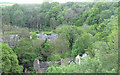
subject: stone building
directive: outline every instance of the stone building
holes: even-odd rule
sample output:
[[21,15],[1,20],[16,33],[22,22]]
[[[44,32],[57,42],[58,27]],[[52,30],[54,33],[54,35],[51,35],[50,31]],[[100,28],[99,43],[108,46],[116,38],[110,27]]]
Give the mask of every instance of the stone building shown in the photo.
[[[37,59],[35,59],[33,64],[34,70],[38,73],[45,73],[45,72],[48,68],[50,65],[51,64],[52,64],[51,60],[50,62],[39,62],[39,60]],[[56,64],[61,65],[60,61],[55,61],[54,64]]]
[[78,55],[75,57],[75,61],[79,64],[81,63],[80,57],[83,58],[87,57],[87,54],[85,53],[83,54]]
[[33,64],[34,70],[38,73],[40,73],[40,64],[38,59],[35,59]]
[[80,56],[78,54],[75,59],[78,64],[80,64],[81,60],[80,61]]
[[20,38],[18,34],[11,34],[13,35],[8,35],[0,36],[0,42],[3,42],[7,44],[12,48],[14,47],[16,41],[19,41]]
[[40,39],[46,40],[48,37],[48,40],[52,39],[56,40],[57,38],[57,34],[52,34],[48,35],[43,33],[39,33],[38,35],[37,33],[37,39],[42,38]]
[[63,59],[62,57],[61,62],[61,66],[64,66],[70,64],[71,62],[75,62],[75,59],[73,58],[69,58]]
[[50,62],[39,62],[39,60],[37,59],[35,59],[33,64],[34,68],[34,70],[38,73],[45,73],[45,72],[48,68],[50,65],[51,64],[57,64],[63,66],[68,65],[72,62],[74,62],[76,64],[80,64],[81,60],[80,61],[80,57],[83,58],[87,56],[87,54],[85,52],[84,54],[80,55],[82,56],[78,55],[74,58],[69,58],[63,59],[62,57],[61,61],[57,61],[53,62],[49,61]]

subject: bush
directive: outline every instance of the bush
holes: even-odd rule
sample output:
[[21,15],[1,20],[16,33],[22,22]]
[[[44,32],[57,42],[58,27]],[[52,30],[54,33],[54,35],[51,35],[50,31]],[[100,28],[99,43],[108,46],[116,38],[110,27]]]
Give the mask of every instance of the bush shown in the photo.
[[38,34],[39,32],[39,30],[35,30],[37,31],[34,33]]
[[53,33],[51,32],[43,32],[44,34],[51,35]]
[[78,55],[78,54],[82,54],[85,53],[85,49],[89,49],[87,48],[91,47],[92,43],[92,35],[88,33],[84,33],[86,34],[82,34],[82,36],[78,37],[78,38],[73,45],[72,50],[72,56],[74,57]]
[[[109,66],[108,65],[106,69],[104,66],[105,63],[108,64],[105,62],[102,62],[99,55],[100,54],[102,54],[97,50],[95,50],[95,54],[96,54],[94,58],[90,58],[89,54],[88,56],[84,58],[79,58],[81,59],[81,63],[80,64],[70,63],[69,65],[63,66],[57,66],[59,67],[52,66],[48,68],[46,72],[49,73],[116,73],[117,71],[116,67],[115,66],[113,67],[110,66],[117,63],[110,63]],[[113,57],[112,55],[114,54],[107,56],[106,57],[112,56]],[[112,69],[107,69],[110,68]]]
[[60,61],[61,59],[61,55],[59,54],[55,54],[51,55],[51,56],[47,58],[47,61]]
[[37,37],[36,32],[30,32],[30,33],[32,37],[32,39],[37,39]]
[[20,66],[18,63],[17,55],[13,52],[13,51],[7,44],[1,43],[0,44],[2,48],[2,72],[7,73],[13,72],[14,73],[18,73],[23,72],[23,66]]

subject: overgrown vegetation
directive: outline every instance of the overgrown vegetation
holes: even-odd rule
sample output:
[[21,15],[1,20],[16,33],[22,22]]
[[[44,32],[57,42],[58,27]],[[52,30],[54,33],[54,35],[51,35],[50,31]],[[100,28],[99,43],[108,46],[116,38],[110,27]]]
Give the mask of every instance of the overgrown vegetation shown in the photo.
[[[36,5],[25,5],[16,4],[12,6],[4,7],[2,9],[2,21],[3,25],[2,27],[3,31],[2,31],[4,38],[8,40],[3,42],[2,50],[3,55],[2,57],[3,65],[2,69],[4,69],[3,73],[4,72],[23,72],[23,68],[28,70],[26,71],[29,72],[34,72],[33,67],[33,62],[35,58],[37,58],[41,61],[58,61],[62,59],[60,58],[74,58],[79,54],[87,53],[88,55],[87,57],[83,59],[81,58],[82,62],[80,64],[76,64],[72,63],[70,65],[62,66],[52,66],[48,68],[47,73],[114,73],[118,72],[118,39],[118,3],[116,2],[99,2],[95,3],[85,2],[86,3],[79,2],[73,3],[75,2],[69,2],[62,4],[55,2],[50,3],[46,2],[42,3],[44,4]],[[58,34],[57,36],[57,40],[51,39],[52,40],[47,39],[45,40],[41,39],[37,39],[37,35],[39,32],[46,33],[44,34],[50,35],[54,33],[54,34]],[[13,40],[15,43],[13,48],[11,49],[8,45],[4,44],[10,41],[8,36],[12,34],[17,34],[21,37],[19,37],[19,41]],[[11,65],[4,65],[8,62]],[[30,39],[30,34],[32,37],[32,39]],[[6,51],[6,53],[3,52]],[[18,66],[21,65],[23,66]]]

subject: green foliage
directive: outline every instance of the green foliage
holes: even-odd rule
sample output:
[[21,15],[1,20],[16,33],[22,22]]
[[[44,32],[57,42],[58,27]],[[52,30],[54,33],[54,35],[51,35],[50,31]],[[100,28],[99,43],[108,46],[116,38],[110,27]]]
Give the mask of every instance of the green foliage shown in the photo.
[[[9,35],[14,34],[18,34],[19,38],[20,38],[18,42],[14,40],[15,44],[13,49],[14,51],[13,53],[12,49],[7,45],[3,44],[3,50],[4,48],[3,55],[3,66],[4,72],[22,72],[23,68],[22,66],[18,65],[18,61],[19,59],[19,64],[23,65],[25,70],[26,67],[28,69],[28,73],[33,73],[33,62],[35,58],[37,58],[41,61],[58,61],[62,58],[67,58],[76,57],[76,55],[86,53],[89,55],[85,58],[81,58],[82,62],[79,64],[81,65],[72,63],[70,65],[64,66],[60,66],[56,65],[48,67],[47,73],[105,73],[114,73],[117,71],[118,61],[117,63],[118,52],[117,54],[118,48],[118,4],[114,2],[99,2],[93,3],[87,2],[89,3],[78,2],[72,3],[74,2],[69,2],[62,4],[61,4],[57,2],[48,3],[50,2],[45,2],[39,5],[32,5],[29,7],[26,5],[22,5],[16,4],[10,7],[6,7],[2,8],[2,34],[3,32],[5,38],[4,42],[8,43],[10,42]],[[39,30],[43,33],[50,35],[54,33],[58,34],[56,38],[54,39],[50,39],[42,40],[42,38],[36,39],[39,32]],[[34,32],[29,32],[29,29],[33,31],[36,31]],[[30,34],[32,37],[32,39],[30,39]],[[20,28],[20,27],[24,27],[25,28]]]
[[[115,65],[114,66],[113,68],[113,66],[111,67],[112,66],[107,66],[107,68],[105,68],[105,63],[108,64],[105,62],[104,62],[100,59],[104,57],[100,56],[98,55],[103,53],[101,53],[97,50],[95,50],[95,54],[96,54],[94,58],[91,58],[88,56],[84,58],[81,58],[81,61],[83,61],[79,64],[71,63],[70,65],[64,66],[60,66],[58,67],[52,66],[47,69],[47,73],[114,73],[118,72],[115,70]],[[114,64],[117,64],[115,63],[110,63],[109,61],[109,65],[110,65]],[[108,55],[110,56],[105,56],[108,57],[113,55]]]
[[39,30],[35,30],[37,31],[34,33],[38,34],[39,32]]
[[[32,71],[31,67],[33,67],[33,63],[30,62],[33,62],[35,58],[40,58],[38,59],[42,60],[42,57],[39,51],[39,50],[38,46],[33,46],[36,45],[37,43],[36,41],[36,44],[32,43],[33,42],[35,41],[33,40],[34,41],[26,39],[21,39],[21,40],[17,42],[15,49],[14,47],[14,52],[17,54],[20,65],[21,63],[24,67],[25,68],[26,68],[30,71]],[[33,45],[33,44],[34,44],[35,45]]]
[[51,50],[51,46],[48,41],[48,39],[46,39],[41,46],[41,48],[42,46],[41,51],[42,56],[43,54],[44,60],[47,60],[47,56],[48,58],[50,56],[52,51]]
[[[69,54],[66,55],[64,54],[70,51],[69,47],[69,43],[68,40],[63,37],[58,37],[56,41],[54,41],[54,39],[50,41],[49,41],[51,46],[52,52],[51,58],[54,54],[57,55],[55,54],[60,54],[60,55],[62,58],[69,57],[71,55]],[[57,56],[55,57],[59,57],[59,55]],[[56,59],[55,58],[55,60],[56,60]],[[58,59],[57,58],[57,60],[58,60]]]
[[91,47],[92,43],[92,39],[93,39],[91,34],[87,33],[86,33],[84,34],[83,34],[79,37],[78,38],[73,45],[72,50],[72,56],[74,57],[78,55],[78,54],[82,54],[85,53],[85,49],[89,49],[87,48]]
[[69,30],[69,26],[65,26],[64,24],[64,26],[56,28],[56,33],[60,35],[60,36],[63,35],[64,35],[65,38],[70,39],[70,37],[69,32],[70,34]]
[[98,39],[96,40],[102,40],[107,41],[108,39],[112,39],[110,38],[106,38],[110,35],[109,34],[113,33],[113,32],[118,30],[118,25],[117,20],[118,20],[117,16],[111,16],[111,18],[110,19],[106,19],[105,21],[101,23],[96,27],[97,31],[96,35],[94,36]]
[[32,39],[37,39],[37,35],[36,32],[30,32],[30,34],[32,37]]
[[117,14],[117,10],[118,4],[114,2],[101,2],[95,3],[87,2],[89,3],[79,2],[74,3],[72,2],[68,2],[64,4],[61,4],[57,2],[48,3],[50,2],[45,2],[41,4],[39,5],[41,6],[37,5],[32,5],[29,7],[25,5],[22,5],[16,4],[11,7],[7,7],[3,8],[3,24],[8,24],[22,27],[26,27],[31,28],[35,30],[45,30],[47,26],[49,30],[50,29],[55,29],[57,26],[65,24],[80,26],[81,26],[86,22],[89,24],[87,25],[92,25],[96,23],[98,24],[104,21],[104,19],[106,19],[110,18],[111,15],[115,15]]
[[54,32],[41,32],[48,35],[50,35]]
[[7,73],[13,72],[14,73],[19,73],[23,72],[23,66],[19,65],[18,62],[17,56],[13,51],[7,44],[1,43],[0,44],[1,46],[2,44],[2,72]]
[[33,52],[26,52],[19,58],[23,58],[22,59],[21,63],[24,64],[24,67],[30,69],[31,66],[32,68],[33,63],[30,63],[34,61],[34,59],[38,56]]
[[15,25],[19,25],[23,27],[25,26],[25,23],[24,14],[22,10],[17,10],[13,12],[12,20],[12,24]]
[[95,55],[95,50],[97,49],[98,50],[102,50],[107,52],[108,48],[108,45],[105,43],[107,42],[97,41],[93,43],[91,48],[88,49],[87,52],[91,57],[94,57]]
[[108,45],[110,50],[118,50],[118,31],[114,31],[107,37],[108,39],[107,38],[108,41]]
[[78,37],[80,37],[78,36],[85,32],[87,31],[83,31],[85,30],[81,28],[83,27],[71,26],[69,26],[65,25],[67,26],[64,25],[59,27],[58,27],[55,32],[59,35],[58,36],[64,39],[69,42],[69,46],[71,50],[72,48],[72,46],[75,41],[77,38]]
[[100,22],[104,20],[105,19],[107,19],[111,17],[112,13],[112,11],[108,10],[104,10],[106,11],[102,11],[100,14]]
[[60,61],[61,59],[61,58],[60,54],[52,54],[51,56],[47,58],[47,61]]

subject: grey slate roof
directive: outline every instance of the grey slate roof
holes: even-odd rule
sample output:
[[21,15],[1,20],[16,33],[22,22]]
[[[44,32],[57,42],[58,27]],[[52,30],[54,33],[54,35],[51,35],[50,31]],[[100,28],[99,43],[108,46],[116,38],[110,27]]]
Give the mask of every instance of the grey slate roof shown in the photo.
[[37,33],[37,38],[43,38],[41,39],[46,40],[46,38],[50,39],[58,37],[57,36],[57,34],[53,34],[49,35],[43,33],[39,33],[38,35]]

